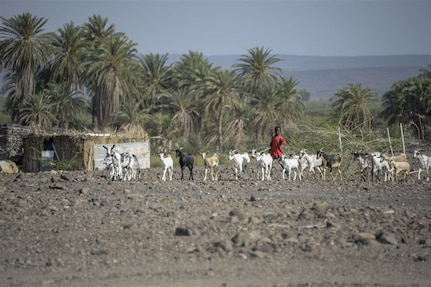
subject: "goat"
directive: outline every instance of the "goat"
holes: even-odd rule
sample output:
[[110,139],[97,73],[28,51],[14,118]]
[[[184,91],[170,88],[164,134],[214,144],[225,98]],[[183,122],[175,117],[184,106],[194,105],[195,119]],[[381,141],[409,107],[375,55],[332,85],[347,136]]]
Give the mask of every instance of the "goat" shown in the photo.
[[185,154],[182,152],[182,148],[178,148],[175,152],[176,152],[176,157],[179,157],[179,162],[181,169],[181,180],[185,179],[184,178],[184,170],[187,166],[188,168],[190,173],[189,178],[189,180],[193,180],[193,175],[194,159],[193,155],[189,154]]
[[388,162],[392,161],[399,162],[407,162],[407,158],[405,154],[404,154],[389,156],[387,154],[383,153],[382,152],[380,157],[388,161]]
[[421,150],[414,150],[414,158],[418,158],[421,164],[421,167],[419,168],[418,175],[418,180],[422,179],[421,178],[421,171],[424,170],[426,171],[427,177],[427,181],[429,181],[429,169],[431,166],[431,157],[427,156],[428,155],[423,154]]
[[211,157],[206,157],[206,154],[209,152],[203,152],[205,153],[200,153],[201,156],[204,161],[205,171],[204,180],[206,182],[208,169],[210,170],[211,177],[212,181],[216,180],[217,182],[218,178],[218,173],[219,159],[217,154],[215,152],[214,155]]
[[297,174],[299,175],[299,179],[301,182],[302,178],[300,169],[300,165],[299,156],[291,156],[290,158],[284,157],[281,159],[284,161],[285,167],[283,169],[282,176],[284,181],[285,177],[286,170],[288,173],[288,179],[289,181],[291,180],[291,176],[292,170],[294,173],[293,180],[296,180]]
[[137,175],[139,179],[140,173],[140,166],[137,158],[135,154],[130,155],[130,154],[126,152],[127,153],[121,153],[121,162],[122,170],[123,168],[125,174],[124,175],[123,180],[126,181],[136,180]]
[[333,176],[331,171],[335,168],[336,168],[340,176],[340,180],[342,180],[342,173],[340,168],[342,159],[340,154],[329,154],[329,155],[324,153],[323,148],[319,150],[318,150],[316,154],[316,158],[321,158],[322,160],[323,174],[323,179],[325,182],[326,178],[326,168],[329,168],[329,171],[332,178],[335,182],[337,175]]
[[247,172],[248,166],[250,162],[250,158],[248,153],[239,154],[234,150],[230,150],[228,154],[228,156],[229,160],[233,160],[234,164],[235,176],[237,180],[242,174],[243,173],[247,174]]
[[161,162],[161,164],[163,171],[162,181],[166,181],[166,173],[168,173],[169,180],[172,181],[173,171],[173,160],[171,156],[171,155],[168,154],[167,157],[164,157],[164,153],[160,151],[159,155]]
[[394,180],[397,181],[398,181],[398,174],[402,171],[406,172],[404,177],[410,175],[411,167],[409,163],[405,161],[396,161],[392,160],[391,162],[390,160],[391,172],[392,173],[393,173],[395,169],[395,173]]
[[261,172],[261,180],[264,181],[266,177],[267,180],[271,180],[271,172],[272,168],[273,160],[272,156],[268,153],[257,152],[256,149],[252,149],[252,157],[256,158],[258,170],[259,168]]
[[353,154],[354,160],[358,160],[359,162],[361,175],[361,179],[364,181],[366,181],[368,174],[364,174],[364,171],[368,169],[370,169],[371,177],[371,181],[375,180],[374,179],[374,164],[373,157],[369,154],[365,154],[357,152],[355,152],[351,154]]
[[379,152],[374,152],[369,154],[372,156],[374,168],[373,167],[373,172],[377,180],[380,180],[379,175],[381,171],[384,173],[384,180],[385,182],[389,180],[390,178],[390,167],[388,161],[381,157],[381,153]]
[[111,181],[116,181],[119,173],[118,172],[119,163],[115,161],[117,161],[117,159],[110,154],[107,154],[104,159],[104,163],[105,163],[109,172],[110,177],[109,177]]
[[[303,149],[299,152],[299,156],[301,165],[301,172],[303,176],[303,172],[308,166],[310,172],[313,173],[314,177],[316,177],[316,170],[318,171],[321,176],[322,176],[322,171],[319,166],[322,166],[322,160],[321,158],[317,158],[316,154],[310,155],[307,153],[305,149]],[[301,160],[305,159],[306,164]]]
[[108,162],[107,168],[110,170],[110,174],[111,180],[115,180],[119,179],[121,180],[123,178],[121,160],[121,154],[117,153],[115,149],[115,144],[110,148],[109,148],[104,145],[102,147],[106,149],[107,153],[106,158],[105,156],[105,161]]

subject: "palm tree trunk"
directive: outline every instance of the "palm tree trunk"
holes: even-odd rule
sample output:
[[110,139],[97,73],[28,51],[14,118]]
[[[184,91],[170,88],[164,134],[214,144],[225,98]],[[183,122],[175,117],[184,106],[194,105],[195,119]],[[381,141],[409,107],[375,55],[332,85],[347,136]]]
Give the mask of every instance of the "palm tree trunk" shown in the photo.
[[218,130],[218,137],[217,150],[218,152],[222,150],[223,134],[223,129],[222,122],[223,124],[222,115],[223,115],[222,113],[223,107],[219,112]]

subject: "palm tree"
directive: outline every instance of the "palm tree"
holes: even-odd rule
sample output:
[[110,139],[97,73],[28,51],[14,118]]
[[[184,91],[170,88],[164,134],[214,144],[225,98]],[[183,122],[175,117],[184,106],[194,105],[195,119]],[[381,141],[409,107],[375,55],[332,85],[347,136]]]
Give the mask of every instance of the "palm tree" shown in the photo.
[[227,109],[233,109],[237,108],[240,102],[238,95],[239,88],[235,72],[233,71],[224,70],[220,71],[215,71],[209,78],[208,84],[207,86],[208,92],[202,100],[202,103],[205,108],[206,114],[214,115],[218,124],[217,151],[222,150],[223,140],[223,116]]
[[65,82],[66,83],[61,84],[49,83],[46,90],[46,94],[50,98],[50,102],[52,106],[52,111],[60,128],[68,129],[70,124],[74,119],[78,119],[86,113],[87,109],[87,101],[82,97],[82,93],[77,90],[71,90],[69,84]]
[[88,22],[83,24],[82,31],[84,37],[87,41],[89,47],[97,48],[104,39],[109,38],[116,35],[123,34],[115,32],[115,27],[113,24],[107,27],[108,18],[103,18],[99,15],[94,15],[91,17],[89,17]]
[[251,100],[249,113],[250,123],[254,130],[255,134],[254,141],[255,139],[255,145],[257,145],[259,139],[262,140],[267,136],[269,131],[273,132],[271,127],[272,127],[281,122],[284,121],[284,116],[282,108],[282,103],[280,95],[279,90],[276,86],[271,84],[265,86],[258,90],[256,96]]
[[232,66],[233,68],[238,74],[242,80],[247,92],[252,94],[261,87],[266,84],[271,84],[276,82],[277,77],[281,72],[281,68],[273,66],[277,63],[281,61],[281,59],[274,55],[271,55],[272,50],[256,47],[248,50],[249,55],[242,55],[238,62]]
[[126,131],[126,132],[135,136],[143,136],[145,133],[143,127],[145,119],[150,119],[150,114],[144,113],[141,105],[139,102],[131,101],[125,101],[122,105],[121,109],[117,117],[117,121],[120,127],[120,129]]
[[371,131],[373,116],[370,111],[369,106],[370,103],[377,100],[377,93],[369,88],[362,88],[361,84],[350,84],[347,87],[337,90],[334,96],[335,101],[331,104],[334,111],[333,117],[338,119],[338,124],[352,131],[361,131],[365,130],[367,132]]
[[19,109],[20,115],[20,120],[26,125],[35,125],[39,129],[49,129],[55,122],[55,117],[53,112],[54,106],[49,95],[46,94],[44,90],[41,93],[28,96],[21,105]]
[[50,45],[52,37],[52,33],[43,33],[47,19],[35,17],[29,13],[26,13],[7,19],[0,17],[1,21],[0,32],[0,51],[2,63],[5,69],[11,71],[15,79],[15,84],[11,109],[11,117],[14,122],[18,122],[21,118],[20,109],[20,105],[24,102],[26,98],[36,93],[35,86],[36,88],[37,73],[44,68],[52,54],[52,50]]
[[136,44],[130,41],[125,37],[121,35],[112,36],[100,42],[100,46],[96,50],[91,49],[86,52],[84,61],[85,71],[84,76],[88,79],[87,84],[93,97],[93,120],[96,128],[105,129],[111,124],[111,119],[120,109],[120,102],[130,93],[132,93],[137,86],[139,73],[137,73],[138,67],[138,63],[136,59]]
[[407,86],[408,82],[404,81],[397,81],[392,85],[390,90],[382,95],[382,105],[383,109],[380,115],[387,120],[389,124],[404,123],[409,121],[409,116],[411,108],[408,104],[407,95],[403,91],[406,86]]
[[383,94],[382,99],[382,103],[383,109],[380,115],[387,120],[389,124],[403,123],[406,124],[412,123],[418,127],[418,133],[419,137],[423,142],[425,139],[425,132],[423,120],[427,117],[431,116],[431,78],[425,73],[419,74],[419,76],[395,82],[389,91]]
[[181,57],[180,61],[173,66],[175,75],[176,85],[179,88],[183,88],[187,87],[195,91],[203,88],[207,81],[209,76],[214,69],[218,69],[218,67],[214,68],[212,64],[206,59],[204,57],[202,53],[198,52],[189,51],[189,54],[185,54]]
[[82,66],[82,57],[86,43],[84,40],[83,35],[79,26],[75,26],[73,22],[64,25],[63,28],[58,29],[52,44],[55,50],[55,58],[51,61],[50,66],[51,77],[55,82],[62,83],[66,82],[70,88],[74,87],[77,88],[81,86]]
[[277,90],[278,88],[282,107],[282,111],[285,121],[285,125],[290,125],[295,122],[302,119],[303,113],[305,107],[300,94],[296,89],[298,82],[291,77],[288,80],[284,77],[280,77],[277,83]]
[[249,109],[250,107],[243,102],[241,102],[236,108],[231,111],[233,112],[227,115],[224,126],[224,137],[228,143],[233,145],[234,149],[237,149],[238,147],[242,147],[247,145],[249,137],[249,133],[247,129],[249,121]]
[[198,107],[198,103],[196,99],[196,93],[186,88],[174,90],[169,91],[162,96],[161,101],[161,111],[171,114],[172,119],[185,139],[189,138],[192,132],[196,132],[200,120]]
[[151,109],[155,102],[158,96],[159,96],[165,91],[172,87],[172,72],[171,68],[168,64],[167,66],[168,56],[167,54],[162,55],[156,54],[147,54],[149,55],[140,56],[138,59],[142,67],[143,71],[143,77],[142,82],[144,93],[143,106],[148,109]]

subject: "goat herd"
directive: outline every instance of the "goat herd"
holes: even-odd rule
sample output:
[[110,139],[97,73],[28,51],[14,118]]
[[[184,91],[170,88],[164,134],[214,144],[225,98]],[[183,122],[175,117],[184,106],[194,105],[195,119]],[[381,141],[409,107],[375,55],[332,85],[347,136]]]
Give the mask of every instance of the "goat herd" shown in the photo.
[[[304,171],[308,170],[316,178],[326,179],[327,170],[334,181],[339,176],[341,181],[343,177],[341,169],[342,158],[340,154],[325,154],[321,148],[314,154],[308,154],[304,148],[298,154],[283,158],[280,163],[282,170],[282,179],[287,175],[288,180],[302,180],[304,176]],[[411,167],[405,154],[393,156],[378,152],[370,153],[362,153],[356,152],[352,154],[354,160],[359,162],[361,179],[365,181],[370,176],[371,181],[380,180],[383,174],[383,181],[398,181],[400,172],[404,172],[404,178],[411,174]],[[108,151],[104,160],[110,175],[110,180],[114,181],[118,180],[125,181],[136,180],[140,175],[139,163],[136,156],[128,153],[119,153],[114,145],[110,148],[103,146]],[[270,154],[253,149],[250,156],[256,159],[257,171],[259,180],[271,180],[272,169],[274,160]],[[249,152],[239,153],[232,149],[228,154],[228,159],[233,162],[233,168],[235,172],[235,178],[238,179],[246,174],[251,162]],[[218,180],[219,169],[219,159],[216,153],[210,157],[207,156],[208,152],[199,153],[204,161],[205,172],[203,181],[207,180],[208,170],[213,181]],[[181,148],[177,148],[174,155],[179,159],[179,164],[181,168],[181,180],[184,180],[184,169],[189,168],[189,180],[193,180],[194,155],[184,153]],[[163,171],[162,180],[173,180],[173,161],[172,157],[161,152],[159,155]],[[415,150],[412,157],[419,160],[422,166],[418,171],[418,179],[420,179],[422,170],[426,172],[426,180],[429,181],[429,169],[431,165],[431,159],[420,150]],[[336,174],[332,173],[335,168]]]

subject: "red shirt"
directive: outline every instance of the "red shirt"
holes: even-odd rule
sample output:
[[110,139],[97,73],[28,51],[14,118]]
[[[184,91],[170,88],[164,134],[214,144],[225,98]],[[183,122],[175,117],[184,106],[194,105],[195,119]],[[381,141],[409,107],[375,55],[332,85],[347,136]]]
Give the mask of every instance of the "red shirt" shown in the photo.
[[274,135],[272,138],[270,145],[271,149],[270,153],[271,155],[274,159],[279,158],[283,156],[282,145],[283,144],[287,144],[286,140],[280,135]]

